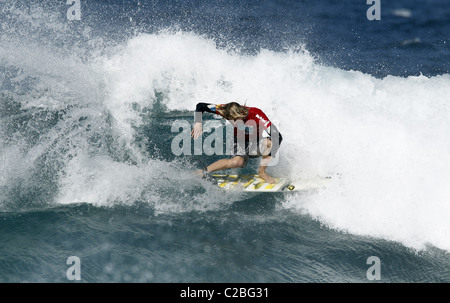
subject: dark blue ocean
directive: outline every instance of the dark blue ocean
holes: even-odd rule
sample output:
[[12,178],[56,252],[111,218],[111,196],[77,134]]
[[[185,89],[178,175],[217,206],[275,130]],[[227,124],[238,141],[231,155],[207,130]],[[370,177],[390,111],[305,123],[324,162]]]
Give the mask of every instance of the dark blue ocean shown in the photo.
[[[223,283],[384,282],[450,282],[450,140],[450,4],[448,0],[380,0],[367,4],[365,0],[170,0],[128,0],[30,1],[0,0],[0,282],[138,282]],[[225,103],[233,101],[261,108],[284,135],[277,164],[266,169],[273,176],[307,180],[316,176],[332,176],[325,188],[288,193],[264,193],[252,196],[226,191],[193,175],[193,171],[228,155],[174,152],[174,140],[180,133],[179,125],[192,126],[195,106],[198,102]],[[255,173],[260,162],[252,158],[244,169],[227,172]],[[194,152],[194,141],[185,140],[189,150]],[[205,114],[204,121],[223,123]],[[211,135],[206,129],[201,140]]]

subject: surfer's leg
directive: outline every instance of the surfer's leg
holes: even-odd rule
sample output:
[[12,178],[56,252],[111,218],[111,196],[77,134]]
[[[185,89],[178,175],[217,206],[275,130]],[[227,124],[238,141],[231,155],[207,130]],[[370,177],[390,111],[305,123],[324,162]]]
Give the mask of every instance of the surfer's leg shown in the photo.
[[248,161],[249,156],[248,155],[248,150],[245,148],[248,148],[248,144],[238,144],[238,141],[235,137],[233,147],[232,154],[231,158],[227,159],[222,159],[215,162],[207,167],[206,168],[207,172],[212,172],[220,170],[245,167]]
[[260,141],[259,152],[262,157],[258,173],[267,183],[275,183],[275,179],[270,176],[266,173],[266,169],[268,165],[272,159],[272,155],[276,154],[280,146],[282,139],[283,139],[280,133],[278,133],[278,137],[274,137],[275,142],[272,142],[272,139],[266,138]]
[[275,183],[275,179],[270,176],[266,173],[266,169],[269,163],[272,159],[272,157],[270,156],[262,156],[262,158],[258,172],[259,176],[265,180],[266,182],[271,184]]
[[247,157],[236,156],[230,159],[222,159],[215,162],[201,170],[196,171],[196,173],[204,178],[207,178],[209,173],[220,170],[228,169],[245,167],[246,164],[248,159]]
[[265,156],[266,156],[270,155],[272,147],[272,143],[270,139],[268,138],[264,138],[266,139],[261,140],[259,146],[259,151],[260,155]]
[[240,156],[236,156],[230,159],[222,159],[215,162],[208,166],[207,169],[208,172],[213,172],[219,170],[229,169],[234,168],[240,168],[245,166],[246,162],[247,162],[245,157]]
[[213,163],[201,170],[196,172],[204,178],[210,173],[216,171],[227,169],[240,168],[245,167],[247,163],[249,158],[248,151],[248,142],[243,142],[246,144],[239,144],[235,137],[231,158],[227,159],[222,159],[217,161]]

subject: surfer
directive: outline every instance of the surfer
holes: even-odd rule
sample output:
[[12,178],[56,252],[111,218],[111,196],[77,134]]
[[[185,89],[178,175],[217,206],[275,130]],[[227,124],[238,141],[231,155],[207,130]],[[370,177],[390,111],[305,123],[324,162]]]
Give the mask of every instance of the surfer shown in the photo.
[[267,174],[266,169],[271,160],[278,150],[282,140],[282,136],[276,127],[259,108],[243,106],[236,102],[232,102],[224,104],[220,104],[198,103],[195,111],[194,126],[191,135],[195,140],[202,134],[202,125],[201,118],[203,112],[210,112],[221,116],[230,122],[234,128],[234,141],[232,155],[230,159],[221,159],[198,171],[198,174],[204,178],[208,178],[210,173],[215,171],[234,168],[242,168],[246,166],[249,158],[253,158],[262,157],[258,172],[259,176],[264,179],[267,183],[275,183],[274,178]]

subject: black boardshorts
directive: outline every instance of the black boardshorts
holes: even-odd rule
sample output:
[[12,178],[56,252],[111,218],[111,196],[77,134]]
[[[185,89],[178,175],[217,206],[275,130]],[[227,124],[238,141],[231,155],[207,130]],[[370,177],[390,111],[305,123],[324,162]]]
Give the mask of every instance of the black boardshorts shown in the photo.
[[[233,148],[231,158],[238,156],[244,158],[244,163],[243,167],[245,167],[247,163],[249,158],[257,158],[262,156],[262,144],[263,140],[257,140],[253,142],[246,139],[244,142],[238,142],[236,135],[234,138]],[[271,137],[272,147],[270,152],[267,156],[275,156],[278,151],[282,141],[282,135],[278,131],[279,138],[278,142],[274,142]]]

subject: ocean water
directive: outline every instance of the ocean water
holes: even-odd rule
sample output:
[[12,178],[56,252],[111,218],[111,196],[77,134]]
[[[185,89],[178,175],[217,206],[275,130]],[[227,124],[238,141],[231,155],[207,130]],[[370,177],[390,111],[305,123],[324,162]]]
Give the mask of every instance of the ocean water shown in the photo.
[[[0,282],[195,282],[278,283],[325,282],[450,282],[450,140],[450,5],[447,0],[416,0],[380,1],[380,20],[368,20],[366,1],[222,0],[174,1],[138,0],[23,1],[1,0],[0,11]],[[236,101],[261,108],[279,127],[283,137],[278,164],[267,169],[272,175],[299,178],[333,176],[328,187],[321,190],[248,196],[237,193],[225,193],[209,182],[193,176],[193,171],[226,155],[175,155],[171,145],[178,132],[171,129],[177,121],[193,122],[193,111],[197,102],[222,103]],[[259,162],[252,159],[242,172],[255,172]]]

